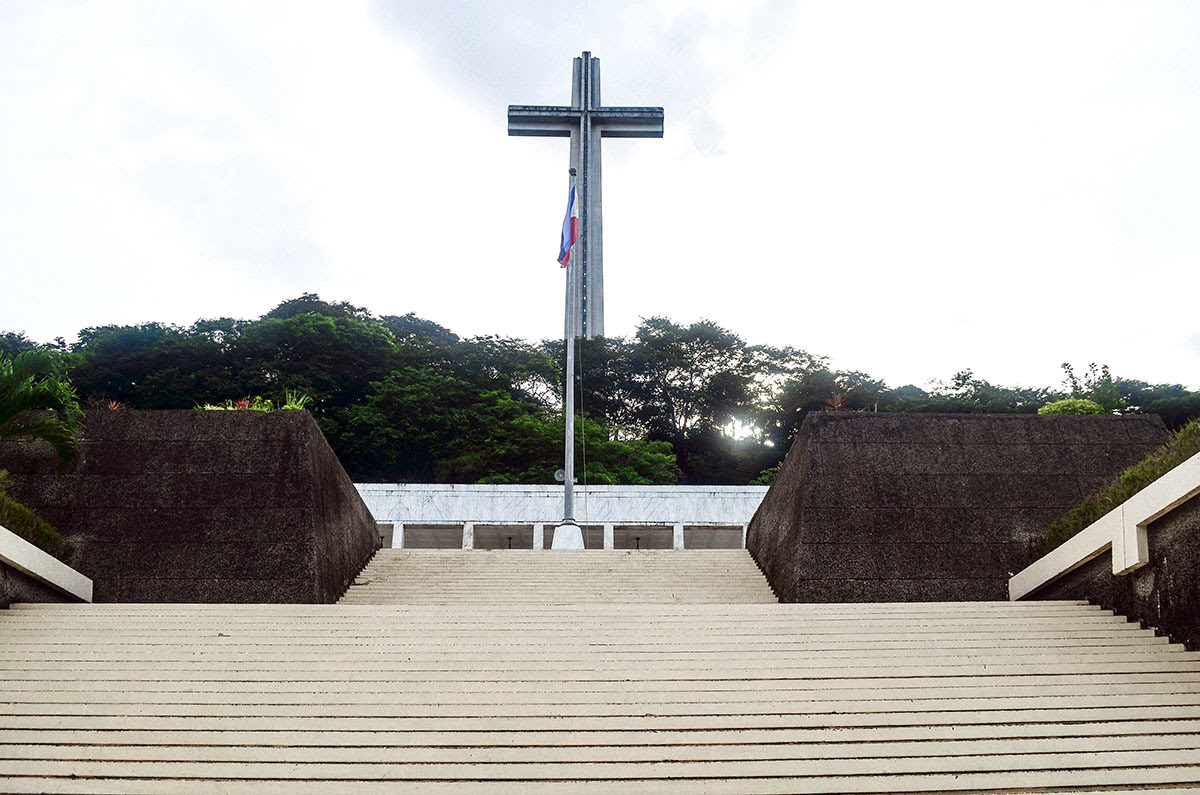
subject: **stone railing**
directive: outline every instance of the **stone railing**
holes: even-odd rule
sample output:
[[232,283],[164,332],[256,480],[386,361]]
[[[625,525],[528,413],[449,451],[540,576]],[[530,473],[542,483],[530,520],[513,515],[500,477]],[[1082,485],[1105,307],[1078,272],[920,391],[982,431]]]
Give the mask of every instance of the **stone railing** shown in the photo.
[[6,528],[0,526],[0,566],[9,567],[37,582],[71,598],[86,602],[92,602],[93,586],[92,580],[48,554]]
[[1031,594],[1080,567],[1107,551],[1111,550],[1113,575],[1126,575],[1150,563],[1147,526],[1200,493],[1200,454],[1196,454],[1162,476],[1076,535],[1011,578],[1009,582],[1010,600],[1017,600]]

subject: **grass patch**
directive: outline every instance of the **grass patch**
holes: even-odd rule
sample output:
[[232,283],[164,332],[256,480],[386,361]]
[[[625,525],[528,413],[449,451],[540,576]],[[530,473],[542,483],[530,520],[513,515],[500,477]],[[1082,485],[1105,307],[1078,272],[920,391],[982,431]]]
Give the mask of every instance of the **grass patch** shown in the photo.
[[1030,562],[1050,552],[1121,504],[1164,474],[1200,451],[1200,418],[1192,420],[1175,432],[1166,444],[1120,474],[1106,489],[1088,496],[1081,505],[1073,509],[1048,527],[1040,538],[1030,545]]
[[70,558],[74,550],[73,545],[64,538],[59,531],[28,508],[7,496],[5,489],[7,482],[7,472],[0,470],[0,525],[56,558],[65,562]]

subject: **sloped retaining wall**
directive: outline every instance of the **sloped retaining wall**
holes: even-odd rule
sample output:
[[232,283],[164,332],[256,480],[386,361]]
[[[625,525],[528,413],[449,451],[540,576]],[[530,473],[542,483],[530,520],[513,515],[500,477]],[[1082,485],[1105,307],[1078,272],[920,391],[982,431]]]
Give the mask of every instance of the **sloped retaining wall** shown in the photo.
[[308,412],[194,411],[122,411],[87,413],[81,463],[72,473],[58,475],[54,460],[39,447],[27,444],[0,444],[0,467],[10,470],[10,495],[47,519],[80,548],[75,567],[95,581],[94,601],[237,602],[321,603],[335,601],[378,546],[373,519]]
[[1108,550],[1022,599],[1084,599],[1153,627],[1193,650],[1200,650],[1200,498],[1193,498],[1147,526],[1149,563],[1125,575],[1115,575],[1112,570],[1112,550]]
[[45,602],[62,603],[79,601],[0,561],[0,608],[6,608],[14,602]]
[[91,601],[93,586],[91,581],[69,566],[8,529],[0,525],[0,607],[7,607],[14,602],[68,602]]
[[1006,600],[1009,575],[1025,566],[1029,542],[1049,524],[1165,441],[1168,434],[1158,417],[997,415],[875,414],[821,412],[807,417],[773,484],[748,527],[747,545],[783,602]]

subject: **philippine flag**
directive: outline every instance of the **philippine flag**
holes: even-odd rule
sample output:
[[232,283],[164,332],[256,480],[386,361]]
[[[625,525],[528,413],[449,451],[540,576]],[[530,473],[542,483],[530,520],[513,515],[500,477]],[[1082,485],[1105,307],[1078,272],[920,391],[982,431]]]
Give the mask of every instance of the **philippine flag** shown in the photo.
[[578,211],[575,199],[576,195],[576,190],[573,184],[570,189],[568,204],[562,227],[558,260],[562,268],[566,268],[569,262],[572,247],[576,242],[579,236],[579,222]]

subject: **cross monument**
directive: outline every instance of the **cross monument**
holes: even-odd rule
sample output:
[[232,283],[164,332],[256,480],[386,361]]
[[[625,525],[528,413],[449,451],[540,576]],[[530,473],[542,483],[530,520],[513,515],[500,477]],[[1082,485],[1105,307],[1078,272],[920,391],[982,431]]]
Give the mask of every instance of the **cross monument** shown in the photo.
[[568,324],[568,336],[591,338],[604,335],[604,316],[601,177],[601,138],[661,138],[663,134],[663,107],[640,107],[600,106],[600,61],[586,51],[573,64],[572,100],[570,106],[510,105],[508,109],[508,133],[514,136],[570,137],[570,165],[577,175],[576,194],[579,204],[580,234],[570,260],[578,263],[568,288],[568,315],[574,319],[573,331]]
[[552,549],[583,550],[583,533],[574,518],[574,340],[580,337],[587,339],[604,335],[604,307],[602,251],[601,157],[601,137],[663,137],[663,109],[659,107],[603,107],[600,103],[600,80],[599,59],[584,51],[581,57],[574,59],[571,106],[510,105],[508,111],[509,135],[527,136],[569,137],[571,146],[570,172],[572,193],[577,204],[580,226],[578,238],[568,251],[564,335],[566,352],[564,410],[565,418],[564,519],[555,530]]

